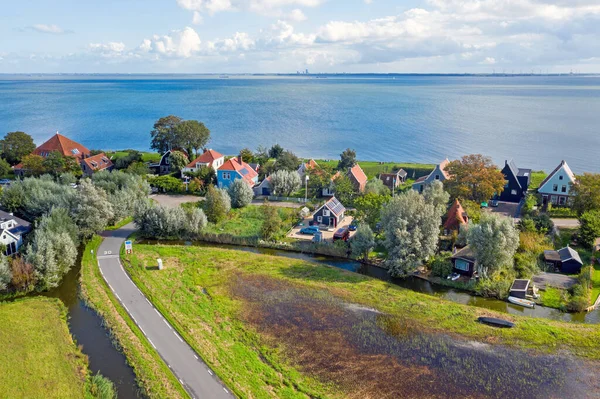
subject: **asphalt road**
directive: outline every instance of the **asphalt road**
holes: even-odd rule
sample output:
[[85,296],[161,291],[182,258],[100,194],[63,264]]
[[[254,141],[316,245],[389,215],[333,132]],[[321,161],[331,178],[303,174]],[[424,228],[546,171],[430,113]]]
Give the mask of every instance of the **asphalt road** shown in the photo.
[[108,231],[103,234],[104,240],[98,251],[97,258],[101,273],[113,292],[146,337],[193,398],[208,398],[229,399],[234,397],[214,375],[208,367],[154,307],[131,280],[120,263],[119,252],[122,244],[125,240],[134,230],[134,224],[129,224],[115,231]]

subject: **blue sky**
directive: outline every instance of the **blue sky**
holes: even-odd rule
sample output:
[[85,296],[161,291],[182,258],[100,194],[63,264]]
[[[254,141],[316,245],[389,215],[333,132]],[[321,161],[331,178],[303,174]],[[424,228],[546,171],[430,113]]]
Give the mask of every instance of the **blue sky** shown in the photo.
[[600,72],[600,2],[596,0],[419,0],[402,1],[382,0],[58,0],[4,0],[0,17],[0,73],[64,72],[99,73],[105,72],[140,73],[149,72],[176,73],[293,72],[307,68],[312,72],[507,72],[539,70],[554,72]]

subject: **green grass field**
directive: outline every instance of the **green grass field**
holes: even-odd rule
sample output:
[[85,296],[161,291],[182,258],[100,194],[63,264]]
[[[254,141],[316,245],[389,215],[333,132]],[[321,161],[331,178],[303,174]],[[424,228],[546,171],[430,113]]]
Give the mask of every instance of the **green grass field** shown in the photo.
[[542,182],[547,176],[547,173],[543,171],[532,171],[531,175],[531,179],[529,189],[532,190],[536,190]]
[[1,398],[84,398],[87,374],[87,358],[78,350],[71,337],[66,320],[66,309],[58,299],[36,297],[0,304],[0,393]]
[[[369,179],[376,177],[381,173],[392,172],[392,170],[402,168],[408,172],[408,178],[415,179],[428,174],[434,169],[435,165],[431,164],[404,163],[388,162],[363,161],[357,161]],[[315,160],[319,165],[328,166],[334,168],[338,166],[338,160]]]
[[[160,161],[161,155],[161,154],[154,152],[141,152],[142,154],[142,161],[145,162],[156,162]],[[129,154],[127,151],[113,151],[105,153],[114,161]]]
[[[375,279],[333,268],[287,258],[254,254],[240,251],[201,247],[150,245],[138,244],[133,255],[128,255],[123,263],[138,286],[238,396],[258,398],[283,397],[343,397],[347,395],[309,373],[299,373],[296,356],[287,356],[289,347],[278,341],[274,341],[269,329],[261,332],[247,325],[249,319],[259,323],[270,317],[282,316],[278,312],[287,312],[290,306],[302,306],[302,299],[280,309],[272,300],[290,297],[296,289],[305,292],[308,297],[333,297],[380,311],[401,322],[391,327],[394,331],[406,324],[416,331],[457,335],[465,339],[520,348],[534,349],[546,353],[556,353],[564,350],[589,359],[600,359],[600,329],[596,326],[564,323],[497,313],[484,309],[456,304],[401,288]],[[476,317],[486,315],[512,320],[517,324],[514,329],[495,329],[475,322]],[[264,304],[269,313],[254,315],[255,310],[240,293],[254,285],[261,287],[260,294],[252,291],[248,295],[265,295],[264,299],[257,300],[254,304]],[[326,321],[328,316],[318,314],[321,310],[313,309],[311,319]],[[156,258],[162,258],[165,268],[159,272],[155,267]],[[313,363],[302,363],[307,368]],[[312,335],[303,339],[316,339]],[[281,291],[280,286],[289,287]]]

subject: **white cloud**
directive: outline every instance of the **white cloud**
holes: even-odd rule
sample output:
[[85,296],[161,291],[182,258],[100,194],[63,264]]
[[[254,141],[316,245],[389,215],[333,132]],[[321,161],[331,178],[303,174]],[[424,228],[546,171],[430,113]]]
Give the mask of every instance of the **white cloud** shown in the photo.
[[41,33],[54,34],[60,34],[71,33],[71,31],[67,31],[60,27],[56,25],[52,24],[36,24],[29,27],[30,29]]
[[486,57],[482,62],[481,60],[480,64],[488,65],[492,65],[496,64],[496,59],[493,57]]
[[288,19],[292,21],[298,22],[306,20],[307,18],[303,11],[299,9],[294,9],[288,14],[287,19]]
[[[192,27],[187,27],[182,30],[178,30],[174,31],[169,35],[160,36],[156,35],[150,40],[150,48],[155,52],[162,55],[174,57],[188,58],[201,49],[201,40],[197,32]],[[141,45],[148,48],[147,38]]]
[[198,11],[194,11],[193,15],[193,19],[192,20],[193,24],[197,25],[202,23],[203,22],[203,18],[200,12]]
[[[298,21],[305,19],[303,12],[299,7],[305,7],[312,8],[322,4],[327,0],[177,0],[177,3],[181,8],[198,13],[206,12],[212,15],[218,12],[239,10],[255,12],[259,14],[276,18],[286,18]],[[195,14],[193,18],[197,18]]]

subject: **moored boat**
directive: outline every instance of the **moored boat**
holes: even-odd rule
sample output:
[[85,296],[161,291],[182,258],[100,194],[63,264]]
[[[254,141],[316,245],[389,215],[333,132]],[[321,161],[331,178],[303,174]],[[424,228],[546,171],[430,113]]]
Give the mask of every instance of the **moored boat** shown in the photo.
[[519,298],[512,296],[508,296],[508,301],[514,304],[525,307],[530,308],[534,308],[535,306],[535,302],[525,299]]
[[478,320],[480,322],[491,326],[505,328],[510,328],[514,327],[514,323],[513,323],[509,321],[497,318],[489,317],[479,317]]

